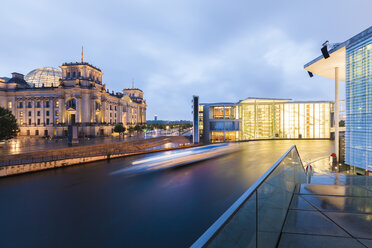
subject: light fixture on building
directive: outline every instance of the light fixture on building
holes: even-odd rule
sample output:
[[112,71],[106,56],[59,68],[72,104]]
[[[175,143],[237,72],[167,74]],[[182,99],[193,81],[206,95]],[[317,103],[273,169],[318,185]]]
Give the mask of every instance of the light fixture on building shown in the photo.
[[322,44],[322,46],[321,51],[323,55],[324,58],[326,59],[330,57],[329,52],[328,54],[327,46],[329,42],[328,40],[326,41]]

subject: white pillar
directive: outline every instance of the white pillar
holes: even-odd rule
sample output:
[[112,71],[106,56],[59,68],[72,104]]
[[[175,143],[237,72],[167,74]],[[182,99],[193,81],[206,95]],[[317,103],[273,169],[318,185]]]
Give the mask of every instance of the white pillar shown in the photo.
[[339,68],[337,67],[335,67],[335,103],[334,114],[334,118],[335,124],[334,122],[335,138],[335,143],[334,141],[335,147],[335,152],[337,157],[337,161],[339,161]]

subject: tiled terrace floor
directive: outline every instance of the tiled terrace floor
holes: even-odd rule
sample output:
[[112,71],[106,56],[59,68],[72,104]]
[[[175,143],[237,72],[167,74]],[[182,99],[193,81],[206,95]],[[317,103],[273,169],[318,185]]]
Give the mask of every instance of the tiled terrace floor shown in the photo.
[[372,247],[372,191],[368,182],[371,178],[354,176],[343,175],[339,178],[322,176],[313,178],[312,184],[303,184],[297,187],[290,206],[279,243],[279,247],[325,247],[329,248],[334,247],[340,248],[365,247]]

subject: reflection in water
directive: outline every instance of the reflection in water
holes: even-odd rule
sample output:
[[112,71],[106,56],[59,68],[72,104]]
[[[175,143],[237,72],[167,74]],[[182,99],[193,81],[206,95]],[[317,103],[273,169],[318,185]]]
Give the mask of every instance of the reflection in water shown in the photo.
[[[39,137],[23,137],[21,136],[14,139],[9,140],[0,144],[0,154],[6,155],[19,154],[27,152],[40,151],[52,149],[64,148],[68,147],[68,142],[67,138],[60,138],[46,139]],[[146,137],[142,134],[138,136],[129,137],[127,136],[123,137],[115,136],[100,137],[90,138],[80,138],[78,146],[84,146],[89,145],[110,143],[124,141],[152,138],[152,135],[146,135]],[[167,144],[167,146],[172,146],[172,144]]]
[[20,150],[20,141],[16,139],[17,140],[12,140],[10,143],[10,151],[12,154],[16,154],[20,152],[21,148]]

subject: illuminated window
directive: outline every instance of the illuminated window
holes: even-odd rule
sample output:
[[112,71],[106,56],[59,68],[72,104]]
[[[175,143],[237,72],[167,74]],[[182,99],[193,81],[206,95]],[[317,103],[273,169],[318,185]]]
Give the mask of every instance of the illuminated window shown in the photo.
[[55,107],[58,108],[59,106],[59,101],[56,101],[55,103]]
[[20,117],[23,117],[23,111],[20,111],[19,114]]
[[8,102],[8,108],[11,109],[12,107],[12,102]]
[[56,124],[59,124],[59,119],[57,117],[55,120]]
[[20,119],[20,125],[23,125],[23,119]]
[[55,116],[59,116],[59,111],[57,109],[55,112]]
[[211,110],[213,111],[211,111],[213,115],[213,119],[223,119],[224,117],[224,107],[222,106],[215,106],[217,107],[212,107]]

